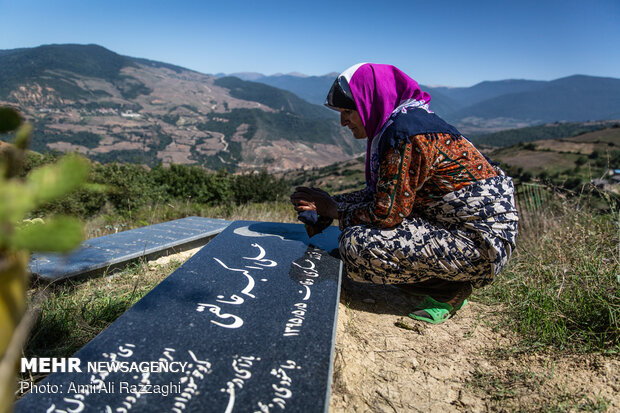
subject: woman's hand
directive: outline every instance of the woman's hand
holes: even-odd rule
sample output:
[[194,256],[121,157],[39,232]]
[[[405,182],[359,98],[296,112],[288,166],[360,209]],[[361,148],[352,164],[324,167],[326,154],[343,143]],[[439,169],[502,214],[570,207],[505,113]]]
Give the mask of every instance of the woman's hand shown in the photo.
[[336,203],[327,192],[317,188],[297,187],[296,192],[291,195],[290,199],[297,212],[308,211],[315,210],[319,215],[329,217],[334,219],[338,219],[337,205]]

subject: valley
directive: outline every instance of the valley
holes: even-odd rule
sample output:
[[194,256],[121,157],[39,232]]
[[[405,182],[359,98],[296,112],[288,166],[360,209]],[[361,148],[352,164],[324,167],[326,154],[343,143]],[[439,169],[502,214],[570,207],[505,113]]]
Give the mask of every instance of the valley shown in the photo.
[[[130,162],[149,166],[177,164],[197,165],[212,171],[224,170],[235,174],[263,169],[271,173],[282,173],[293,170],[309,171],[336,163],[351,161],[365,152],[365,142],[354,139],[346,129],[340,126],[337,114],[320,104],[335,75],[305,76],[298,74],[266,76],[254,73],[240,73],[238,77],[204,74],[169,64],[119,55],[98,45],[49,45],[28,49],[7,50],[0,54],[0,105],[14,107],[35,127],[31,149],[37,151],[79,152],[98,162]],[[506,80],[480,83],[467,88],[429,87],[421,86],[432,94],[431,108],[481,147],[490,149],[551,138],[562,138],[612,127],[620,116],[620,79],[576,75],[551,81]],[[572,165],[578,157],[562,154],[563,161],[547,153],[510,154],[498,151],[499,159],[518,168],[532,168],[535,175],[552,163],[560,169]],[[568,96],[583,90],[597,96],[588,107],[575,107]]]

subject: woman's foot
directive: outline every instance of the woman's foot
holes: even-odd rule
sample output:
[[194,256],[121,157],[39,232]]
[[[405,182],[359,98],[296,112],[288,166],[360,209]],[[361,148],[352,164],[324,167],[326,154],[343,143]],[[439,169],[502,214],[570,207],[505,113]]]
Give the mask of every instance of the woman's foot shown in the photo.
[[435,300],[431,296],[426,296],[424,300],[420,303],[413,312],[409,314],[409,317],[421,321],[427,322],[433,324],[438,324],[443,322],[450,318],[455,312],[459,310],[467,304],[467,299],[463,300],[460,304],[454,307],[449,304],[440,302]]
[[472,287],[470,282],[455,282],[440,280],[431,280],[424,283],[414,284],[407,287],[410,293],[415,294],[415,291],[427,293],[424,299],[409,316],[414,319],[427,322],[434,324],[438,324],[443,322],[449,318],[457,311],[466,305],[467,299],[472,292]]

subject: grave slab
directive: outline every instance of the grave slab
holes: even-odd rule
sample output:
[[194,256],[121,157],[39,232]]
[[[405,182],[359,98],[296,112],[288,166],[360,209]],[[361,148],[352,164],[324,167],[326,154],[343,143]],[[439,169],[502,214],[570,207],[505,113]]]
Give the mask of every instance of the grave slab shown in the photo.
[[167,254],[172,251],[179,251],[205,244],[229,225],[231,221],[198,217],[187,217],[180,219],[90,239],[83,242],[80,248],[69,254],[33,254],[30,263],[30,271],[39,278],[45,281],[53,281],[92,274],[107,269],[117,268],[141,257],[150,258]]
[[[16,403],[15,412],[227,412],[326,412],[328,408],[342,264],[330,251],[337,246],[338,228],[331,227],[310,241],[302,225],[245,221],[237,220],[72,357],[78,360],[81,371],[52,373]],[[20,382],[21,390],[27,391],[29,382]]]

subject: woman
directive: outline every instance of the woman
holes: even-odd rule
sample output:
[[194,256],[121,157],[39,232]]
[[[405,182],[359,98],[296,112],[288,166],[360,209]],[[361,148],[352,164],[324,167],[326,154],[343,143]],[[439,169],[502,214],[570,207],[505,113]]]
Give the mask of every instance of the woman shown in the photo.
[[290,198],[299,214],[319,213],[319,222],[311,225],[310,233],[319,232],[334,219],[338,219],[340,228],[339,248],[348,276],[358,282],[395,284],[411,292],[423,293],[427,296],[409,316],[415,319],[432,323],[442,323],[464,305],[473,288],[487,285],[507,262],[515,246],[518,219],[514,201],[512,180],[495,167],[457,130],[429,110],[430,95],[422,91],[416,82],[394,66],[366,63],[355,65],[339,75],[328,94],[326,106],[340,112],[342,126],[348,126],[356,139],[367,139],[366,164],[366,188],[358,192],[333,196],[319,189],[300,187]]

